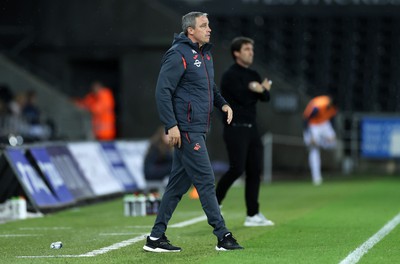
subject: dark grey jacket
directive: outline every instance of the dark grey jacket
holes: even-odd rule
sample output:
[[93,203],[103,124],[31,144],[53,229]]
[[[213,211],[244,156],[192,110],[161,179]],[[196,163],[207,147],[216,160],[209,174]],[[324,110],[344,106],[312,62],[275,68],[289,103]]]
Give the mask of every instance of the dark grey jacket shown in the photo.
[[211,44],[204,44],[200,50],[198,44],[193,42],[186,36],[182,33],[175,35],[172,46],[166,53],[163,58],[156,89],[156,101],[160,118],[167,130],[177,124],[181,131],[188,132],[208,132],[210,125],[211,114],[214,106],[221,110],[222,106],[227,103],[219,92],[214,81],[214,72],[212,55],[210,54]]

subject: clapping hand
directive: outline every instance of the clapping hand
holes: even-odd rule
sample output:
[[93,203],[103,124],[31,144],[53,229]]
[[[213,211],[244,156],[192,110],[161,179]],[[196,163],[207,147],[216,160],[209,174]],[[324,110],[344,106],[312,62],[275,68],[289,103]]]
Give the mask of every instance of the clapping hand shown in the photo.
[[261,84],[260,83],[256,81],[250,82],[248,88],[252,91],[258,93],[263,93],[265,89],[266,90],[269,91],[271,89],[272,81],[265,78]]

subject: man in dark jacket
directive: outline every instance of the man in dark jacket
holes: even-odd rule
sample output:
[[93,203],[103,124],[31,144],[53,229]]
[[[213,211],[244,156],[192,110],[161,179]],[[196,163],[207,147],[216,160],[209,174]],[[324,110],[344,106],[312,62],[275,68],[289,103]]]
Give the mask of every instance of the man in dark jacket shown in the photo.
[[180,252],[181,248],[171,245],[165,234],[168,223],[181,198],[193,184],[197,189],[202,207],[208,219],[208,223],[214,228],[213,232],[218,240],[216,250],[225,250],[242,249],[235,239],[226,227],[217,202],[215,192],[215,179],[205,143],[206,135],[209,129],[212,110],[214,106],[226,113],[226,122],[230,123],[233,116],[232,110],[217,90],[214,80],[213,62],[211,52],[210,35],[211,31],[206,13],[192,12],[182,16],[182,26],[183,32],[175,36],[172,46],[166,53],[163,58],[156,89],[156,100],[159,114],[168,135],[170,145],[175,146],[171,173],[167,187],[163,196],[155,223],[143,249],[152,252]]

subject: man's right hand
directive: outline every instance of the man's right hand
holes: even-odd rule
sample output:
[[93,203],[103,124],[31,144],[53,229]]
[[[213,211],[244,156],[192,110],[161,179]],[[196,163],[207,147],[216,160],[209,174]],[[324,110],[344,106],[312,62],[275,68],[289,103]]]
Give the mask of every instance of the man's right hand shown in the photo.
[[178,127],[179,126],[175,126],[171,128],[168,131],[169,145],[172,147],[176,145],[177,145],[179,149],[181,146],[181,136],[180,131]]
[[262,86],[268,91],[270,91],[272,85],[272,81],[266,78],[265,78],[262,83]]

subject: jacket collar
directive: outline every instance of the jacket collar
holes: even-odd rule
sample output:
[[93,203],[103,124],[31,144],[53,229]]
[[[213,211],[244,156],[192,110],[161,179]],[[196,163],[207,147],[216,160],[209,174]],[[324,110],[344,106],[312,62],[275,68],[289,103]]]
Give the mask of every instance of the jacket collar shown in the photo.
[[[188,45],[193,49],[199,52],[200,52],[200,49],[198,43],[195,43],[190,39],[182,32],[178,34],[175,33],[174,35],[174,39],[172,44],[184,43]],[[202,46],[201,51],[203,52],[205,52],[210,51],[213,45],[212,43],[206,43]]]

